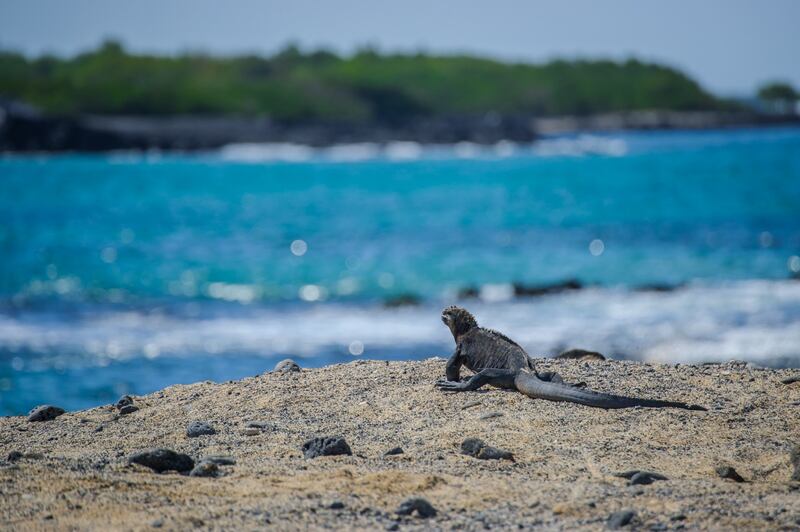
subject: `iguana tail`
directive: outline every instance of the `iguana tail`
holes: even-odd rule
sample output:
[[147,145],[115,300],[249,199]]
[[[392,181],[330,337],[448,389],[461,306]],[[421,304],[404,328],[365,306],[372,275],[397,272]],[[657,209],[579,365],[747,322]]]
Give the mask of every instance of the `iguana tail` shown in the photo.
[[677,408],[706,411],[705,407],[678,402],[636,398],[602,393],[554,382],[543,381],[530,372],[519,372],[515,379],[515,385],[519,391],[530,397],[554,401],[572,402],[592,407],[607,409],[615,409],[636,407],[661,408]]

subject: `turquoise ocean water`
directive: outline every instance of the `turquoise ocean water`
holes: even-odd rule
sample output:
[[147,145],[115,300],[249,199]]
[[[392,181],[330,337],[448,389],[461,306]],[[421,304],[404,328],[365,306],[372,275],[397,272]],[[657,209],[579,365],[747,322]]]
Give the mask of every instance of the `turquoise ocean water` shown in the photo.
[[[235,146],[206,154],[131,154],[4,157],[0,167],[0,414],[20,413],[45,401],[77,409],[110,402],[123,393],[145,393],[173,383],[238,378],[262,372],[289,355],[309,367],[361,358],[417,359],[450,353],[452,340],[438,318],[442,306],[459,301],[487,325],[510,334],[533,354],[546,355],[571,346],[595,349],[620,358],[686,363],[737,358],[774,366],[800,366],[800,282],[789,278],[800,269],[800,128],[695,132],[651,132],[549,139],[533,145],[422,147],[412,143],[342,146],[321,151],[299,146]],[[578,279],[585,289],[534,298],[513,297],[512,283],[536,285]],[[387,308],[386,302],[399,295],[415,296],[419,305]],[[479,297],[459,300],[458,293],[471,286]],[[670,291],[640,290],[646,285],[678,287]]]

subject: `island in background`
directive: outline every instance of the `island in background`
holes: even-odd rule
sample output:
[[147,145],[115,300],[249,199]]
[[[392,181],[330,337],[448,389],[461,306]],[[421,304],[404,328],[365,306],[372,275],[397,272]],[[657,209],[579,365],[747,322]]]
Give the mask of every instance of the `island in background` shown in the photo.
[[345,58],[324,50],[305,53],[292,45],[271,57],[244,56],[220,58],[198,53],[170,56],[128,54],[120,44],[110,40],[95,50],[69,58],[49,56],[30,58],[15,52],[0,52],[0,151],[99,151],[129,149],[202,150],[243,142],[285,142],[316,146],[364,142],[414,141],[422,144],[531,142],[541,135],[627,129],[688,129],[797,123],[795,90],[780,83],[765,86],[752,101],[738,101],[714,96],[682,72],[670,67],[635,60],[555,60],[541,65],[510,63],[470,56],[384,55],[367,48]]

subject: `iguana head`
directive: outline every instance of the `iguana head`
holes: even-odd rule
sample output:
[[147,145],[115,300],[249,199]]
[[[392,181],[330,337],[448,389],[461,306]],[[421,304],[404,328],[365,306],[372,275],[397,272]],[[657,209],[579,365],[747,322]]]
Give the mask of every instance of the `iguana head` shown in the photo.
[[477,327],[477,321],[471,313],[465,309],[457,306],[450,306],[443,310],[441,318],[443,322],[450,330],[456,340],[460,336],[473,328]]

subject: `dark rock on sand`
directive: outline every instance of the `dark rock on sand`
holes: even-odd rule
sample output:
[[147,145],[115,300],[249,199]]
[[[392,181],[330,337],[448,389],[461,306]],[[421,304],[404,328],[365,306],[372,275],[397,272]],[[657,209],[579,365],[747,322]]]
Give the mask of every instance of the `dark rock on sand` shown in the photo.
[[194,421],[190,423],[186,430],[187,437],[192,438],[201,436],[206,435],[211,435],[216,434],[216,430],[208,423],[203,421]]
[[29,414],[28,421],[33,422],[40,422],[53,420],[65,413],[65,410],[59,407],[51,405],[44,405],[34,408]]
[[304,443],[302,448],[305,458],[314,458],[322,456],[347,455],[352,455],[351,449],[343,437],[318,437],[309,440]]
[[194,461],[187,455],[163,448],[155,448],[138,452],[130,456],[129,462],[145,466],[150,468],[159,473],[171,470],[182,472],[191,471],[194,467]]
[[254,428],[258,429],[263,430],[269,429],[273,427],[272,423],[264,421],[251,421],[246,424],[246,428]]
[[800,445],[793,448],[790,454],[790,460],[794,468],[794,471],[791,478],[792,481],[800,481]]
[[209,461],[202,461],[193,468],[189,474],[190,476],[197,477],[214,477],[218,476],[219,472],[219,468],[217,464]]
[[273,370],[275,372],[298,372],[302,369],[296,362],[291,359],[286,359],[277,363]]
[[213,463],[217,465],[236,465],[236,459],[230,456],[218,455],[211,455],[213,456],[204,457],[201,462],[208,462]]
[[404,454],[404,450],[400,447],[394,447],[384,453],[384,456],[388,456]]
[[482,440],[475,438],[468,438],[462,442],[461,449],[462,454],[485,460],[492,459],[504,459],[513,461],[514,459],[513,455],[511,452],[489,446]]
[[728,466],[718,466],[715,470],[718,475],[722,478],[732,480],[736,482],[746,482],[744,478],[732,467]]
[[629,524],[636,515],[634,511],[630,510],[624,510],[618,512],[612,513],[609,517],[607,523],[608,529],[618,529],[623,527]]
[[570,349],[559,354],[553,358],[561,359],[584,360],[606,360],[605,356],[598,352],[591,351],[580,349]]
[[615,477],[626,478],[630,480],[630,485],[646,485],[658,480],[669,480],[666,476],[654,472],[638,470],[632,470],[614,474]]
[[6,458],[8,462],[12,462],[12,463],[17,461],[23,457],[23,453],[17,450],[9,452],[9,453]]
[[437,511],[425,498],[410,498],[403,502],[397,509],[395,513],[399,515],[409,516],[415,513],[422,518],[429,518],[437,515]]
[[493,418],[502,417],[504,414],[501,412],[489,412],[479,416],[479,419],[484,420],[492,419]]
[[630,480],[630,485],[648,485],[652,483],[657,480],[666,480],[666,477],[657,474],[653,474],[646,472],[640,472],[632,476]]
[[780,383],[785,384],[787,385],[792,384],[798,382],[800,382],[800,375],[795,375],[782,379]]
[[136,406],[131,404],[121,407],[119,410],[120,415],[126,415],[131,414],[139,410],[140,409]]
[[115,405],[117,409],[121,409],[126,406],[131,405],[135,402],[134,401],[133,398],[129,395],[122,395],[118,400],[115,404]]
[[332,501],[328,506],[329,509],[343,509],[345,506],[344,502],[338,501]]

